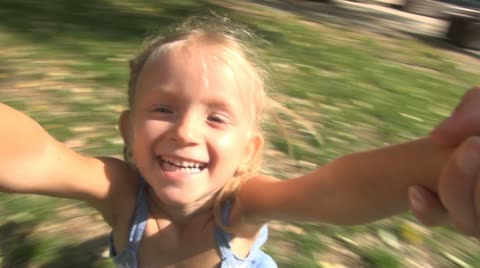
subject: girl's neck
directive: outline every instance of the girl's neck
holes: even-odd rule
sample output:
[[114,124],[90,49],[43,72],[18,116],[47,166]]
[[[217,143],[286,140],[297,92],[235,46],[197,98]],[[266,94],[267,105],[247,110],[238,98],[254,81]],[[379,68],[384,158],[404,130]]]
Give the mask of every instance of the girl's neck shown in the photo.
[[179,205],[170,205],[166,204],[160,200],[150,188],[148,190],[148,198],[151,211],[155,218],[164,217],[168,218],[173,223],[180,225],[182,225],[187,222],[193,217],[199,214],[208,213],[213,213],[213,208],[215,195],[204,198],[197,201],[193,203],[181,206]]

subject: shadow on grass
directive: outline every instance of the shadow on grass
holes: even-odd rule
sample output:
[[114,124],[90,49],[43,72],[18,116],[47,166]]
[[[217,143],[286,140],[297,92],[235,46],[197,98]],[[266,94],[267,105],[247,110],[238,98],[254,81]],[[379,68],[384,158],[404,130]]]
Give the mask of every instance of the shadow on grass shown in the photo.
[[[34,41],[46,42],[51,41],[59,41],[58,37],[75,37],[76,35],[87,34],[93,37],[113,41],[117,40],[123,42],[139,36],[150,30],[159,28],[188,15],[195,12],[195,8],[214,8],[203,1],[199,1],[194,5],[177,5],[166,3],[159,4],[159,11],[156,15],[149,12],[135,11],[135,9],[112,4],[115,1],[93,0],[74,1],[70,0],[53,0],[48,2],[27,0],[4,0],[0,3],[2,19],[0,24],[15,33],[22,34],[29,37]],[[142,1],[148,3],[154,1]]]
[[52,268],[75,267],[95,267],[98,262],[103,259],[102,255],[101,255],[108,245],[108,236],[104,235],[81,243],[64,247],[60,251],[58,257],[47,263],[41,266],[40,268]]
[[35,256],[40,247],[37,244],[26,239],[33,229],[35,225],[33,222],[21,222],[19,223],[10,221],[0,226],[0,234],[1,238],[0,243],[0,251],[3,258],[1,264],[1,268],[8,268],[12,267],[21,268],[26,268]]
[[108,245],[108,235],[100,236],[78,244],[71,244],[56,248],[54,254],[48,253],[55,256],[39,267],[39,260],[46,257],[41,255],[45,252],[44,244],[37,239],[30,237],[34,229],[37,224],[33,221],[21,222],[16,222],[10,221],[0,226],[0,234],[1,238],[0,245],[0,254],[3,258],[1,261],[1,268],[26,268],[30,267],[51,268],[57,268],[70,267],[74,268],[87,267],[95,267],[95,264],[102,260],[102,253]]
[[[229,13],[227,9],[210,3],[204,0],[194,1],[160,1],[144,0],[126,7],[127,1],[87,0],[80,1],[66,0],[39,1],[29,0],[2,0],[0,4],[0,14],[2,18],[0,25],[12,33],[20,35],[36,43],[56,45],[69,41],[70,50],[82,54],[82,45],[71,41],[72,39],[83,40],[91,39],[95,41],[116,41],[124,43],[141,40],[148,34],[162,30],[166,27],[182,21],[189,16],[202,13],[207,10],[212,10],[222,13]],[[116,4],[112,3],[125,3],[125,5]],[[139,8],[134,8],[135,4]]]
[[[16,41],[31,43],[32,47],[32,57],[38,57],[52,59],[61,59],[66,58],[82,71],[89,72],[95,72],[99,74],[92,79],[101,85],[111,86],[115,82],[124,81],[128,64],[124,61],[125,68],[118,68],[118,62],[110,62],[106,59],[119,55],[123,58],[138,49],[146,36],[162,31],[182,21],[189,16],[201,14],[208,10],[212,10],[222,14],[232,15],[232,11],[221,6],[210,3],[206,0],[161,1],[145,0],[137,1],[115,0],[85,0],[79,1],[65,0],[38,1],[34,0],[1,0],[0,5],[0,31],[6,31],[15,38],[10,46],[15,46]],[[277,32],[263,30],[260,34],[266,39],[274,43],[284,37]],[[6,47],[11,39],[7,39]]]

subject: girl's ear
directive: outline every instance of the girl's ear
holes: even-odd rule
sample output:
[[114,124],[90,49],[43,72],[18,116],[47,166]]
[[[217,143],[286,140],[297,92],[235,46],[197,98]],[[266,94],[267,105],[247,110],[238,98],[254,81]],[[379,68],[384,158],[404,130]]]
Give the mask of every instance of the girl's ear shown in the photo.
[[130,141],[131,133],[130,134],[131,129],[130,124],[130,111],[128,110],[126,110],[122,112],[119,118],[119,129],[123,140],[125,145],[128,146],[128,145]]
[[241,173],[248,171],[252,171],[257,169],[260,163],[261,152],[264,144],[264,140],[263,136],[259,133],[254,133],[250,138],[247,145],[245,150],[244,157],[237,171]]

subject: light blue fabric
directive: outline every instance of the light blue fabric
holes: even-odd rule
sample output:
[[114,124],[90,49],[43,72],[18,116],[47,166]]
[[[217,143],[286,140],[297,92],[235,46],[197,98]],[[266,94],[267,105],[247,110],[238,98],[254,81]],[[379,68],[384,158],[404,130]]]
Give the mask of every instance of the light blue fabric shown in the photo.
[[[259,236],[253,245],[249,255],[245,258],[237,257],[231,250],[229,242],[231,238],[230,234],[225,232],[217,226],[215,230],[215,237],[221,256],[221,268],[238,268],[242,267],[249,268],[277,268],[276,264],[271,257],[263,252],[260,248],[266,241],[268,237],[268,229],[266,225],[261,228]],[[118,268],[138,268],[136,259],[138,248],[144,232],[147,218],[148,218],[148,208],[146,192],[147,184],[142,180],[141,184],[137,193],[136,204],[133,221],[131,226],[128,244],[126,249],[118,255],[115,250],[113,242],[113,234],[110,235],[110,254]],[[224,224],[228,224],[228,219],[231,207],[231,203],[228,201],[223,209],[223,219]]]
[[[247,257],[243,258],[236,256],[231,250],[230,243],[231,237],[229,233],[223,231],[220,227],[216,226],[215,234],[218,247],[220,251],[222,260],[220,268],[277,268],[276,264],[272,258],[261,250],[261,246],[268,240],[268,228],[265,224],[261,229],[257,239],[254,243]],[[224,224],[228,225],[228,220],[231,208],[231,202],[226,202],[223,211],[222,220]]]
[[111,233],[110,238],[110,255],[118,268],[137,268],[137,261],[136,257],[140,242],[144,232],[148,215],[148,208],[146,186],[147,184],[142,180],[139,188],[137,193],[136,202],[133,221],[131,225],[128,244],[125,250],[119,254],[115,251],[113,240],[113,232]]

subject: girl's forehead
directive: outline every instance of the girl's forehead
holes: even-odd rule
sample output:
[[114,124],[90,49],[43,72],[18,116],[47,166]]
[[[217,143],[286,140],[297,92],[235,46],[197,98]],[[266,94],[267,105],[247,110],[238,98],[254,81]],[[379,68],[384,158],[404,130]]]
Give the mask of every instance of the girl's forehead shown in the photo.
[[142,71],[137,85],[140,90],[151,89],[157,86],[172,88],[185,87],[197,90],[214,90],[218,92],[226,90],[233,93],[232,89],[234,89],[243,95],[255,88],[255,81],[258,80],[253,69],[250,65],[247,60],[243,58],[239,52],[218,46],[211,46],[199,44],[175,44],[177,45],[158,53],[148,60]]

